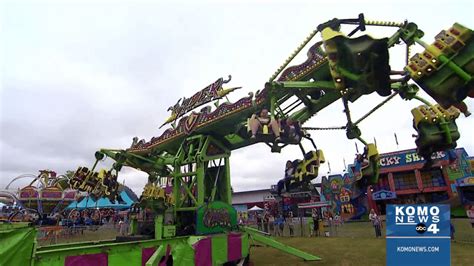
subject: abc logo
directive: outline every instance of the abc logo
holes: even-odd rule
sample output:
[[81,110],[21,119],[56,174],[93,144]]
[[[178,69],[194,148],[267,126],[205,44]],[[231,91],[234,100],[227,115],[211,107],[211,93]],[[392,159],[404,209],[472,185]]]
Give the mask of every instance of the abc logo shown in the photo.
[[415,226],[417,227],[415,228],[417,233],[422,234],[426,232],[427,230],[427,226],[426,228],[425,224],[421,223],[419,223]]

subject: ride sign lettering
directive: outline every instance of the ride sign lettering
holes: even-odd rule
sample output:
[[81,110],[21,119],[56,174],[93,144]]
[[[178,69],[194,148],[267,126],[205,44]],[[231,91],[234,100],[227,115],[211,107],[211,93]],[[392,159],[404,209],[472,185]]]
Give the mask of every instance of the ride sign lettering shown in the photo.
[[[415,150],[411,150],[405,153],[386,155],[382,155],[379,161],[380,166],[383,167],[399,166],[413,163],[417,163],[421,162],[425,160],[423,157],[418,155]],[[432,154],[431,159],[435,160],[437,159],[441,159],[447,157],[446,153],[442,151],[440,151]]]
[[189,98],[184,97],[179,99],[175,105],[169,107],[168,110],[172,112],[171,117],[166,120],[162,126],[175,120],[183,116],[183,115],[196,108],[210,102],[221,98],[233,91],[241,87],[237,87],[228,89],[225,89],[221,86],[231,81],[231,76],[229,75],[227,80],[220,78],[214,82],[198,92]]
[[218,201],[214,201],[207,204],[201,206],[197,209],[196,230],[197,234],[221,233],[230,228],[233,228],[237,226],[237,212],[231,205],[224,202]]

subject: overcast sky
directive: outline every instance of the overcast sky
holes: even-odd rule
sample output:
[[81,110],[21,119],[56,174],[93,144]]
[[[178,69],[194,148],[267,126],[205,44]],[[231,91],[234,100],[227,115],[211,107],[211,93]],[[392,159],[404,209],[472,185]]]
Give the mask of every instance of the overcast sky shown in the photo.
[[[184,95],[188,97],[220,77],[234,76],[229,86],[243,86],[241,90],[230,97],[233,102],[251,91],[259,90],[278,67],[317,25],[333,18],[354,18],[362,11],[369,20],[413,21],[425,32],[424,40],[430,44],[440,30],[449,28],[455,21],[474,29],[472,15],[474,2],[468,0],[451,2],[441,1],[355,1],[346,3],[341,1],[224,1],[159,2],[129,1],[81,1],[76,3],[3,1],[0,5],[0,50],[0,189],[14,177],[26,173],[36,173],[40,169],[51,169],[61,173],[82,165],[91,166],[94,161],[94,152],[101,148],[128,148],[134,136],[147,139],[161,134],[165,128],[157,129],[168,116],[166,109]],[[236,191],[267,188],[283,176],[284,161],[302,157],[297,146],[284,149],[281,154],[272,154],[267,146],[260,144],[234,151],[231,160],[232,184]],[[370,141],[376,138],[380,153],[397,150],[393,135],[397,132],[400,149],[415,148],[410,110],[419,102],[406,102],[397,97],[360,125],[364,138]],[[346,140],[344,131],[322,131],[311,134],[330,162],[332,173],[340,173],[344,169],[343,157],[347,163],[352,162],[355,152],[354,141]],[[340,126],[346,123],[342,108],[342,103],[338,101],[311,119],[305,126]],[[473,135],[474,131],[474,115],[468,118],[460,117],[457,122],[461,133],[458,147],[465,147],[469,154],[474,155]],[[120,178],[136,192],[140,193],[147,179],[144,173],[128,168],[123,170]],[[374,94],[363,98],[351,105],[354,118],[359,117],[384,99]],[[404,49],[393,49],[391,53],[392,69],[403,69]],[[375,37],[387,37],[394,31],[369,28],[368,32]],[[298,64],[305,60],[305,51],[291,65]],[[474,113],[474,99],[468,99],[468,105]],[[326,164],[319,173],[326,174],[329,170]],[[25,183],[19,182],[17,188]]]

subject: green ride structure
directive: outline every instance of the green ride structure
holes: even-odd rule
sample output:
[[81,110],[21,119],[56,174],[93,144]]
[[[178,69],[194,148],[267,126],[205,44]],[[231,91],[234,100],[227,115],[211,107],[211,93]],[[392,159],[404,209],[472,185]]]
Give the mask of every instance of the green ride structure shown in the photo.
[[[474,96],[474,43],[471,30],[456,23],[450,28],[437,35],[434,44],[428,45],[421,39],[424,33],[413,23],[367,21],[361,13],[356,19],[334,19],[319,25],[272,76],[262,89],[233,103],[226,101],[226,95],[240,87],[223,88],[231,80],[220,78],[191,97],[181,99],[168,109],[172,115],[162,124],[171,126],[160,135],[148,141],[135,139],[128,149],[101,149],[94,154],[97,160],[92,169],[80,167],[69,183],[71,188],[89,192],[94,197],[106,196],[117,201],[117,174],[125,165],[145,172],[150,176],[139,202],[133,210],[130,227],[132,235],[119,237],[115,240],[36,247],[34,227],[5,224],[1,230],[0,260],[22,265],[224,265],[248,264],[250,243],[254,240],[305,260],[321,260],[318,257],[282,244],[254,229],[237,225],[237,213],[232,207],[230,157],[233,150],[263,142],[274,152],[279,152],[288,145],[299,145],[304,155],[291,182],[291,187],[304,186],[317,177],[320,164],[325,162],[323,152],[317,148],[307,132],[311,130],[338,129],[345,130],[348,139],[357,139],[365,145],[366,164],[360,168],[358,184],[363,187],[376,182],[378,177],[378,153],[376,145],[363,140],[358,124],[391,99],[398,95],[407,100],[420,100],[423,105],[412,110],[418,153],[428,159],[432,152],[454,148],[460,136],[455,121],[461,111],[469,115],[463,99]],[[312,116],[336,101],[342,102],[347,120],[347,125],[331,128],[302,127]],[[361,118],[353,121],[348,104],[374,92],[386,98]],[[406,45],[406,68],[395,72],[390,66],[389,49],[397,45]],[[366,34],[352,35],[366,31],[369,26],[394,28],[395,33],[387,38],[375,39]],[[99,174],[94,171],[98,162],[107,157],[115,161],[111,170]],[[289,63],[311,42],[304,63],[288,67]],[[284,134],[284,126],[278,122],[283,120],[298,126],[297,135]],[[420,87],[438,102],[434,106],[416,94]],[[416,44],[423,46],[426,50],[411,57],[409,47]],[[315,150],[306,152],[302,144],[303,139],[309,140]],[[352,31],[346,34],[341,31],[341,25],[354,25]],[[193,110],[213,101],[216,108],[206,106],[197,112]],[[259,122],[257,133],[252,127],[256,118]],[[21,256],[12,252],[21,246]],[[322,36],[320,41],[312,40],[318,33]]]

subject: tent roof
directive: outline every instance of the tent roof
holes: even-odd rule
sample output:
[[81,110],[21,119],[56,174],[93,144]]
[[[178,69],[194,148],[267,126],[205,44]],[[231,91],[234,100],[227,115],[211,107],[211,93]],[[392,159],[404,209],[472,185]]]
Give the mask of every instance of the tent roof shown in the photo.
[[263,209],[255,205],[254,207],[253,205],[253,207],[248,210],[250,211],[262,211]]
[[130,197],[126,191],[122,191],[120,194],[120,195],[122,199],[125,203],[127,205],[132,205],[134,202]]
[[107,198],[101,198],[96,201],[95,202],[92,198],[88,197],[83,198],[80,202],[75,201],[69,204],[66,208],[67,209],[74,209],[97,208],[109,208],[122,209],[129,208],[134,202],[128,195],[125,191],[123,191],[119,194],[124,202],[125,203],[121,203],[117,202],[113,203]]

